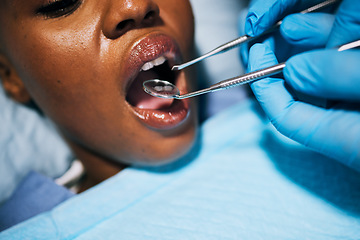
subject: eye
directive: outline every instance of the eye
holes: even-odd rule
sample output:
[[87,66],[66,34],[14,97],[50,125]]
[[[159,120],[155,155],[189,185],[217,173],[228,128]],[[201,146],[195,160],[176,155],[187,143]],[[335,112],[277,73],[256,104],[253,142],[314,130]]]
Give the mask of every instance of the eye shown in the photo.
[[57,18],[59,17],[68,15],[74,12],[80,5],[82,1],[80,0],[56,0],[52,1],[48,1],[51,2],[47,4],[40,7],[36,12],[38,14],[43,15],[47,18]]

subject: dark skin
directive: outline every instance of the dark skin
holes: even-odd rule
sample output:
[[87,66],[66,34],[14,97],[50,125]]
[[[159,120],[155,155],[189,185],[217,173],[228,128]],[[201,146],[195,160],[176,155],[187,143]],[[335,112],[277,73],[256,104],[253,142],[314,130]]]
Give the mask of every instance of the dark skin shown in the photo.
[[[163,120],[155,119],[155,109],[146,110],[146,114],[136,114],[135,107],[127,102],[128,87],[140,70],[128,62],[136,58],[134,49],[146,49],[147,45],[135,46],[141,41],[155,45],[153,52],[159,52],[165,44],[178,47],[177,55],[181,55],[184,61],[191,57],[193,42],[193,17],[189,1],[183,0],[65,0],[61,1],[31,0],[0,0],[0,72],[4,89],[14,99],[23,103],[33,100],[46,115],[54,121],[60,132],[75,154],[84,164],[88,178],[85,189],[115,174],[128,164],[160,164],[172,161],[185,154],[191,147],[196,136],[197,122],[196,109],[192,100],[185,103],[186,117],[181,116],[170,124]],[[179,83],[185,91],[191,90],[192,80],[188,72],[180,72],[177,77]],[[168,119],[170,110],[160,109]],[[149,55],[154,58],[161,56],[139,53],[150,59]],[[143,115],[150,116],[150,121],[143,120]],[[171,54],[165,53],[166,57]]]

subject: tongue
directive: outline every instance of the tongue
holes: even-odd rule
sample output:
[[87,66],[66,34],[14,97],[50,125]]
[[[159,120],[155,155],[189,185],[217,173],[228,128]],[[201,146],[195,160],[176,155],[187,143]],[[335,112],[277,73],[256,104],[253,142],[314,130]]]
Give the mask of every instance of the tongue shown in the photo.
[[150,70],[148,71],[143,72],[145,71],[140,72],[136,79],[135,79],[130,87],[130,88],[127,95],[127,101],[132,105],[139,108],[144,109],[151,109],[156,110],[165,109],[170,107],[173,101],[173,99],[163,99],[155,97],[152,96],[144,92],[142,85],[145,80],[155,79],[159,77],[157,73],[154,71]]

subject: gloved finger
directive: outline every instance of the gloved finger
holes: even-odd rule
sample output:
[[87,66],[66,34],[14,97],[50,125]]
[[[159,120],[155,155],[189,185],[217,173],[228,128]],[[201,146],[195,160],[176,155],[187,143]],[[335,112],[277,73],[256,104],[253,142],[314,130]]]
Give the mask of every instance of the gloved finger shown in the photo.
[[275,33],[265,38],[263,38],[262,43],[268,46],[275,55],[277,60],[280,62],[284,62],[288,60],[290,57],[303,52],[307,51],[312,50],[312,47],[299,45],[295,46],[287,42],[287,40],[283,37],[279,31],[276,31]]
[[326,109],[298,101],[296,101],[285,110],[283,115],[278,118],[276,124],[278,131],[286,136],[327,156],[338,160],[346,165],[354,168],[360,171],[360,117],[359,108],[345,106],[339,106],[338,108]]
[[286,66],[283,72],[286,82],[296,90],[310,95],[338,100],[347,100],[360,101],[360,50],[347,50],[343,52],[339,52],[333,49],[329,50],[319,50],[301,54],[293,57],[287,61]]
[[[242,62],[246,67],[248,66],[248,62],[249,52],[251,46],[257,43],[264,43],[269,46],[272,51],[279,50],[275,53],[278,55],[283,55],[282,52],[284,52],[288,53],[291,47],[286,42],[282,37],[278,31],[274,33],[274,34],[260,38],[256,39],[256,41],[252,41],[242,44],[240,48],[240,54]],[[245,34],[244,24],[248,10],[246,9],[239,14],[238,21],[238,25],[239,35],[241,36]]]
[[[251,88],[260,104],[272,123],[277,126],[277,120],[283,113],[288,107],[290,105],[295,101],[293,97],[287,89],[284,80],[279,78],[267,78],[254,82],[250,84]],[[269,47],[264,44],[256,44],[251,47],[249,55],[249,65],[248,70],[253,71],[265,68],[274,65],[278,63],[276,59],[274,54]]]
[[287,15],[303,10],[309,7],[317,4],[323,0],[284,0],[280,1],[272,0],[263,1],[265,0],[255,1],[250,7],[245,24],[245,31],[249,36],[253,36],[261,34],[272,26],[278,21],[282,19]]
[[296,46],[306,46],[313,49],[316,48],[321,48],[325,47],[329,38],[334,21],[335,17],[333,14],[323,13],[309,13],[307,14],[292,14],[284,18],[284,19],[280,27],[280,31],[283,37],[287,42]]
[[[266,42],[267,45],[274,51],[275,51],[275,45],[280,45],[283,47],[279,50],[288,50],[289,47],[284,45],[288,45],[284,40],[279,38],[282,38],[279,32],[275,32],[274,34],[260,38],[256,39],[256,41],[252,41],[242,44],[240,48],[240,53],[241,59],[243,63],[246,68],[248,66],[248,62],[249,52],[251,46],[257,43],[262,43]],[[238,19],[238,27],[239,35],[241,36],[245,35],[245,27],[244,23],[246,19],[246,17],[248,13],[248,9],[244,9],[244,10],[240,12]]]
[[[239,36],[241,36],[245,35],[245,24],[244,24],[248,10],[249,9],[245,9],[241,11],[238,17],[238,28]],[[248,43],[245,43],[240,46],[240,52],[241,60],[243,64],[244,67],[246,68],[248,64],[249,45]]]
[[[258,35],[256,30],[255,32],[255,26],[258,21],[270,8],[276,1],[277,0],[255,0],[250,3],[250,5],[249,10],[246,17],[245,26],[245,33],[250,36],[253,36]],[[266,27],[267,26],[271,26],[271,23],[267,23]],[[268,19],[265,20],[268,21]]]
[[336,16],[331,34],[330,35],[327,47],[331,48],[360,39],[360,1],[348,0],[344,0],[341,4]]

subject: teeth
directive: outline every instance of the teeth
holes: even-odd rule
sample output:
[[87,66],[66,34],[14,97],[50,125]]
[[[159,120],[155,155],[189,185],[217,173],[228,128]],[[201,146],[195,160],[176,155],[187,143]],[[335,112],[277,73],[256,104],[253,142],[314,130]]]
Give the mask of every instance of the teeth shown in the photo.
[[162,64],[166,61],[165,57],[161,56],[163,57],[160,57],[156,59],[153,61],[155,66],[158,66]]
[[143,71],[147,71],[153,68],[154,66],[155,65],[151,62],[148,62],[144,64],[142,68]]
[[155,66],[158,66],[162,64],[166,61],[166,58],[163,56],[160,57],[152,61],[148,62],[144,64],[141,70],[143,71],[147,71],[151,69]]

